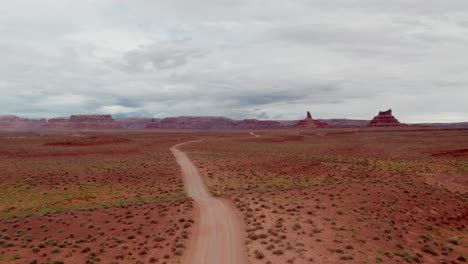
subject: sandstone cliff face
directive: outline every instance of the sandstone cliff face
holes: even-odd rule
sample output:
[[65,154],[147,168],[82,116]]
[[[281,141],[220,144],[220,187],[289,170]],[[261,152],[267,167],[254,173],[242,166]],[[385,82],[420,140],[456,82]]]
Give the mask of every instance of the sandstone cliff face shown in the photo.
[[220,129],[226,129],[232,127],[234,123],[234,121],[230,119],[222,117],[199,117],[183,116],[181,117],[171,117],[162,119],[160,124],[162,129],[194,129],[199,130]]
[[326,127],[329,125],[326,123],[318,120],[314,120],[311,115],[309,111],[307,111],[307,115],[305,119],[299,121],[294,127],[300,129],[310,129],[317,128]]
[[145,129],[146,125],[150,122],[151,122],[152,118],[119,118],[117,119],[114,120],[123,128],[126,129]]
[[160,128],[165,129],[182,129],[205,130],[220,130],[263,129],[272,129],[285,128],[282,124],[276,121],[266,121],[254,119],[234,120],[228,118],[222,117],[196,117],[185,116],[181,117],[173,117],[162,119],[160,122]]
[[22,119],[18,117],[13,115],[1,115],[0,118],[0,122],[4,123],[8,123],[18,121]]
[[401,126],[405,124],[400,123],[392,114],[392,110],[390,109],[386,111],[380,111],[378,115],[376,116],[370,121],[369,126],[376,127],[395,126]]
[[110,116],[112,115],[73,115],[69,118],[55,118],[49,119],[47,123],[43,128],[50,129],[63,129],[84,130],[119,129],[123,128]]
[[261,120],[253,119],[243,119],[245,120],[237,121],[237,128],[240,129],[275,129],[284,128],[284,127],[280,122],[276,121]]
[[153,118],[145,127],[145,129],[159,129],[160,127],[160,126],[159,122],[155,119]]
[[79,122],[83,123],[94,122],[99,123],[114,122],[114,120],[111,115],[72,115],[69,120],[72,122],[78,123]]
[[4,115],[0,116],[0,129],[19,129],[24,130],[37,129],[44,125],[47,121],[44,119],[28,119],[22,118],[12,115]]
[[369,126],[368,125],[370,121],[368,120],[348,119],[326,119],[322,121],[326,122],[330,127],[344,128],[363,127]]

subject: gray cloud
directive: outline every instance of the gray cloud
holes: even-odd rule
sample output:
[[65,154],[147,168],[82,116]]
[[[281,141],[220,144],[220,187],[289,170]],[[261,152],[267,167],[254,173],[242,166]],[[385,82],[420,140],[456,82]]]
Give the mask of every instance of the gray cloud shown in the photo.
[[76,113],[108,112],[118,116],[224,115],[236,118],[301,118],[305,110],[311,110],[316,117],[370,118],[379,110],[392,107],[402,121],[467,121],[468,76],[466,72],[468,65],[468,2],[461,0],[446,1],[424,0],[404,1],[344,0],[336,1],[314,0],[282,1],[272,0],[204,0],[195,2],[151,0],[134,1],[114,0],[91,1],[49,0],[38,2],[20,0],[3,4],[0,8],[0,93],[0,113],[35,117],[64,116]]
[[135,72],[149,71],[173,69],[186,64],[191,60],[201,56],[202,54],[198,48],[191,46],[188,40],[177,40],[161,43],[156,43],[133,50],[126,53],[123,56],[120,63],[110,63],[117,66],[130,73]]

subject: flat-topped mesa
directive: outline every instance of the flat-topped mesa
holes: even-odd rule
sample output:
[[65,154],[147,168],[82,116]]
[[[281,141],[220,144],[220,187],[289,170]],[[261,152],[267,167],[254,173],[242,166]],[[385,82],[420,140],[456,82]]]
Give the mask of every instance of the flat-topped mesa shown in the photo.
[[114,122],[114,120],[111,115],[72,115],[69,120],[71,121],[69,122]]
[[311,115],[309,111],[307,111],[307,115],[305,119],[299,121],[294,127],[294,128],[301,129],[306,129],[319,128],[326,127],[329,125],[326,123],[318,120],[314,120]]
[[145,127],[145,129],[159,129],[160,127],[159,123],[156,121],[157,120],[153,118]]
[[401,123],[392,115],[392,110],[390,109],[386,111],[379,111],[379,114],[372,119],[369,124],[369,126],[375,127],[396,126],[401,126],[406,125]]
[[55,118],[49,119],[47,123],[44,127],[47,129],[62,129],[85,130],[98,130],[105,129],[103,130],[122,129],[121,125],[114,120],[111,115],[73,115],[69,118]]

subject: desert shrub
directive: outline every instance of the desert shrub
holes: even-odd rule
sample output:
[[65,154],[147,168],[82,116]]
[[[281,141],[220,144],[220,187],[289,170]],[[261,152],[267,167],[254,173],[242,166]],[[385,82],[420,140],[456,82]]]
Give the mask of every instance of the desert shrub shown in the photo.
[[353,256],[349,255],[344,255],[339,258],[342,260],[353,260]]
[[276,250],[272,252],[274,255],[279,255],[277,256],[282,255],[285,253],[281,250],[280,249]]
[[254,252],[255,258],[259,259],[263,259],[265,256],[263,253],[258,250],[255,250]]
[[425,252],[435,256],[438,256],[439,255],[438,252],[428,245],[425,245],[422,250],[424,251],[422,252]]

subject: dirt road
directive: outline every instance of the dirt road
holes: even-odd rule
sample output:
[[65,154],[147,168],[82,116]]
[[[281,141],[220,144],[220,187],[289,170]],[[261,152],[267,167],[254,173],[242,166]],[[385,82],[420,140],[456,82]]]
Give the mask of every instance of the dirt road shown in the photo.
[[248,133],[253,136],[259,138],[257,137],[261,137],[253,132]]
[[182,170],[184,186],[189,196],[195,201],[196,209],[195,230],[185,254],[183,263],[196,264],[237,264],[248,263],[244,240],[244,233],[242,224],[232,204],[228,201],[212,197],[205,185],[202,178],[197,169],[190,160],[186,154],[178,149],[179,146],[193,142],[193,141],[172,146],[171,150]]

